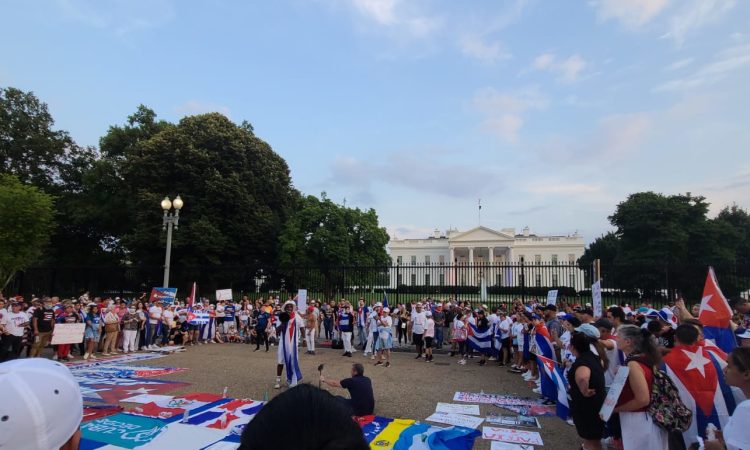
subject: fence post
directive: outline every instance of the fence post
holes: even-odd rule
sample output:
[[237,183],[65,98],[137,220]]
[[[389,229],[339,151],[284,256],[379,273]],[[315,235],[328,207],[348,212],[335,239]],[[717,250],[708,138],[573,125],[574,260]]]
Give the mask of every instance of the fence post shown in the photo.
[[521,292],[522,302],[525,303],[526,299],[526,280],[524,262],[522,259],[520,262],[520,268],[521,274],[520,279],[521,283]]

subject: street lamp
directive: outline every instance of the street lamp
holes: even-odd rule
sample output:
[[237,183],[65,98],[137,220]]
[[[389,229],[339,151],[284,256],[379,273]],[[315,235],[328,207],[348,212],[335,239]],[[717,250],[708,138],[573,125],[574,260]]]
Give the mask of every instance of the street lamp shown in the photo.
[[[164,212],[163,219],[163,229],[167,231],[166,254],[165,259],[164,272],[163,287],[169,287],[169,280],[172,234],[172,229],[178,230],[179,212],[184,204],[179,194],[172,202],[167,195],[161,202],[161,206]],[[171,208],[175,209],[174,212],[170,213]]]

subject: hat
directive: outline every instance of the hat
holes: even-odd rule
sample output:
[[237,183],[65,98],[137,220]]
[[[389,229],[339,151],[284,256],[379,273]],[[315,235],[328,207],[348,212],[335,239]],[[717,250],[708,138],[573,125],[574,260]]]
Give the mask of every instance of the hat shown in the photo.
[[[374,306],[372,307],[381,307],[383,306],[381,302],[376,302]],[[419,302],[418,305],[420,305]]]
[[743,333],[736,334],[736,337],[744,339],[750,339],[750,329],[746,329]]
[[417,302],[415,306],[417,306],[421,307],[423,304],[421,302]]
[[587,323],[581,325],[574,330],[581,333],[582,333],[589,337],[597,339],[601,338],[600,337],[600,333],[598,329],[593,325]]
[[315,306],[310,305],[309,307],[308,305],[307,311],[309,312],[313,312],[315,308],[313,307]]
[[677,319],[672,310],[667,307],[665,307],[657,313],[658,318],[670,325],[672,329],[677,329]]
[[593,309],[589,308],[585,308],[580,311],[581,314],[585,314],[589,315],[593,317],[594,315]]
[[390,310],[388,307],[384,307],[386,308],[383,308],[383,312],[387,313],[391,311]]
[[66,443],[79,427],[82,419],[83,403],[79,386],[68,368],[57,362],[40,358],[11,360],[0,365],[0,383],[3,387],[0,408],[0,447],[4,448],[55,449]]
[[613,324],[607,319],[602,318],[602,319],[597,320],[594,324],[595,327],[600,328],[604,328],[608,330],[612,330],[613,326]]
[[429,311],[426,311],[425,314],[426,317],[431,317],[432,315],[433,314]]
[[290,300],[287,300],[283,305],[282,309],[284,309],[289,305],[296,306],[296,303],[294,301]]
[[567,320],[574,328],[581,326],[581,321],[576,317],[574,316]]
[[540,316],[536,314],[532,314],[532,320],[538,320],[542,318]]
[[560,317],[561,321],[562,320],[568,321],[573,318],[575,318],[576,317],[572,314],[566,314]]

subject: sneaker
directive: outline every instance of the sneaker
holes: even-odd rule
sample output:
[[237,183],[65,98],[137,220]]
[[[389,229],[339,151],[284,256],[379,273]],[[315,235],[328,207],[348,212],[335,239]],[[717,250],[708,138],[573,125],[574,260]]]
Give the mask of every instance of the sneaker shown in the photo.
[[93,354],[90,354],[89,358],[93,359],[97,359],[97,356],[96,355],[92,353]]
[[374,366],[378,366],[383,364],[383,362],[381,361],[377,361],[374,365]]
[[487,360],[491,361],[495,361],[498,359],[496,358],[493,356],[492,356]]
[[274,386],[274,389],[280,389],[281,385],[280,382],[277,381]]
[[539,387],[532,389],[532,393],[533,392],[537,394],[541,394],[541,388]]
[[570,418],[566,420],[566,423],[572,426],[574,426],[575,425],[572,419],[571,420]]
[[102,353],[102,356],[110,356],[110,353]]
[[419,359],[423,356],[420,354],[416,356],[415,359]]
[[480,360],[478,363],[478,365],[483,366],[487,363],[483,360]]
[[456,363],[460,365],[465,365],[466,363],[467,362],[463,359],[460,360]]
[[83,359],[86,360],[89,358],[90,354],[88,352],[84,354]]
[[386,362],[385,366],[386,368],[390,367],[391,363],[390,362]]

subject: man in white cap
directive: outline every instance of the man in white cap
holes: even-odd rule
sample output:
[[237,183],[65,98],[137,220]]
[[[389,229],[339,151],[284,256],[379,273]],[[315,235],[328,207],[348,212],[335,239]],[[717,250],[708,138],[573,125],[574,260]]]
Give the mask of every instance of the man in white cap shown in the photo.
[[378,336],[378,326],[377,322],[381,312],[382,307],[382,303],[378,302],[373,306],[373,310],[368,314],[367,329],[368,338],[363,357],[366,356],[371,355],[371,359],[375,359],[375,347]]
[[419,359],[422,357],[423,345],[423,338],[427,320],[425,312],[422,309],[422,303],[418,302],[415,306],[410,318],[412,325],[412,342],[416,345],[417,355],[415,359]]
[[279,343],[277,357],[277,365],[276,382],[273,389],[279,389],[281,386],[281,376],[284,369],[286,367],[287,382],[290,387],[296,386],[302,380],[302,376],[298,361],[298,350],[297,346],[298,342],[299,330],[301,326],[301,320],[295,312],[296,303],[290,300],[284,303],[283,308],[283,312],[278,316],[281,324],[280,328]]
[[390,367],[390,362],[391,348],[393,347],[392,334],[392,328],[393,322],[390,313],[390,309],[386,307],[387,308],[382,308],[382,312],[377,321],[378,339],[376,345],[376,349],[378,352],[378,360],[375,364],[376,366],[383,364],[384,355],[386,360],[385,367]]
[[0,409],[0,449],[51,450],[78,450],[80,442],[80,426],[83,415],[83,403],[79,386],[68,368],[59,363],[44,359],[19,359],[0,364]]

